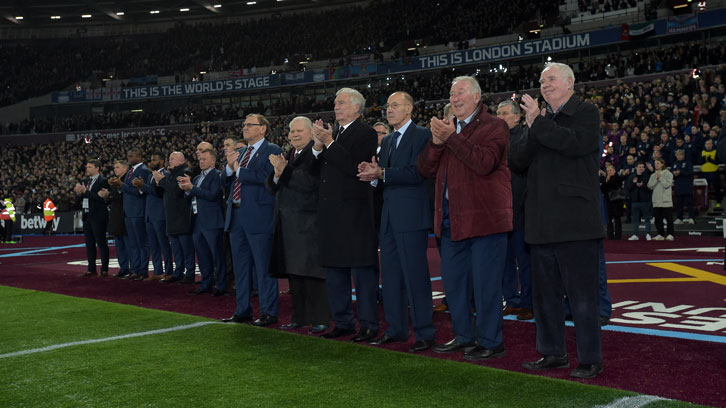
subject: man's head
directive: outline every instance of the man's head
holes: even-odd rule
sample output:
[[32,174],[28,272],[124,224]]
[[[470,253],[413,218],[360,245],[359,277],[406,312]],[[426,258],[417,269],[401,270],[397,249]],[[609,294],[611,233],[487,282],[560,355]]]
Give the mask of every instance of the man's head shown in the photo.
[[381,146],[382,142],[382,140],[386,135],[390,133],[390,128],[386,123],[382,122],[376,122],[373,126],[373,127],[377,134],[378,142],[378,146]]
[[152,170],[158,170],[163,167],[164,163],[164,158],[161,152],[156,151],[151,154],[151,156],[149,164],[149,168]]
[[676,151],[676,157],[677,161],[683,161],[685,158],[685,151],[681,149],[680,149]]
[[126,161],[120,160],[116,160],[114,163],[114,168],[113,166],[114,173],[116,177],[122,177],[128,171],[129,165]]
[[303,149],[309,144],[312,139],[312,122],[309,118],[302,116],[298,116],[291,120],[289,127],[288,139],[296,151],[299,151]]
[[201,170],[206,170],[214,167],[216,163],[216,152],[212,149],[208,149],[210,150],[205,150],[199,153],[199,165]]
[[635,161],[635,156],[629,154],[629,155],[626,156],[626,163],[630,166],[634,165]]
[[398,129],[410,120],[413,108],[413,98],[406,92],[399,91],[390,95],[387,101],[386,112],[386,117],[389,125],[395,129]]
[[459,120],[464,120],[470,116],[476,109],[481,98],[481,89],[476,79],[469,76],[461,76],[454,79],[450,90],[451,113]]
[[169,160],[169,167],[171,168],[175,168],[180,166],[184,164],[185,162],[185,157],[183,153],[177,151],[170,153]]
[[334,103],[334,109],[336,120],[340,125],[346,125],[352,122],[362,115],[365,107],[365,99],[361,93],[354,89],[350,88],[342,88],[336,92],[336,97]]
[[451,107],[451,103],[447,103],[444,107],[443,110],[443,114],[444,118],[449,118],[450,114]]
[[233,151],[237,149],[237,143],[238,139],[234,137],[227,137],[226,139],[225,137],[223,144],[223,148],[225,155],[229,154]]
[[510,100],[506,100],[498,104],[496,113],[497,117],[504,120],[511,130],[513,128],[520,123],[521,117],[521,109],[517,104]]
[[143,162],[143,154],[140,148],[131,148],[127,153],[127,160],[130,166],[134,166],[139,163]]
[[246,142],[251,145],[256,143],[267,135],[270,131],[270,122],[263,115],[257,114],[250,114],[246,116],[243,126],[243,137]]
[[199,143],[196,149],[196,153],[197,159],[199,159],[200,153],[206,150],[213,150],[213,147],[211,143],[207,142],[203,142]]
[[708,151],[714,150],[713,149],[714,144],[712,139],[706,139],[705,143],[704,144],[704,149]]
[[92,177],[93,177],[99,174],[101,165],[100,161],[96,159],[91,159],[87,161],[86,165],[86,169],[85,171],[87,176]]
[[559,63],[550,63],[545,67],[540,76],[540,87],[542,95],[547,103],[556,110],[569,100],[573,93],[575,79],[572,69],[567,65]]
[[645,165],[642,161],[638,161],[636,164],[636,172],[638,175],[642,175],[644,173],[645,169]]

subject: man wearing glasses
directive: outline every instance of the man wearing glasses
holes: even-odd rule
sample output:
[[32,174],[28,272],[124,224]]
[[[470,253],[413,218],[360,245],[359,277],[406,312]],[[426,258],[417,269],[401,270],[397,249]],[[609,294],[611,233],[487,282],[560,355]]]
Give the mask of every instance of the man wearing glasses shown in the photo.
[[250,302],[250,286],[252,282],[252,272],[256,273],[258,287],[260,307],[259,317],[251,323],[258,326],[266,326],[276,323],[278,319],[278,282],[268,274],[273,235],[273,220],[274,198],[265,188],[265,181],[274,169],[268,158],[271,154],[278,155],[282,152],[279,146],[268,142],[265,138],[270,132],[270,123],[263,115],[251,114],[246,117],[243,127],[243,136],[248,146],[241,154],[235,150],[228,154],[227,159],[226,173],[229,191],[225,224],[225,231],[229,231],[235,279],[237,305],[234,315],[222,321],[239,323],[252,321],[252,310]]

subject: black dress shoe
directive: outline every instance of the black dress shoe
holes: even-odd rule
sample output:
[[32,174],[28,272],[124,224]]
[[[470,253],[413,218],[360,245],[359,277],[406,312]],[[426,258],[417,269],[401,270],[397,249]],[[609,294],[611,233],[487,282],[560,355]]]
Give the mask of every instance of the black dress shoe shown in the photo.
[[320,324],[316,325],[312,325],[310,329],[308,331],[309,334],[317,334],[323,332],[328,329],[328,325]]
[[336,327],[331,331],[322,335],[321,337],[330,339],[335,338],[351,335],[355,333],[354,329],[341,329]]
[[593,364],[579,364],[577,368],[571,371],[570,376],[576,378],[586,379],[590,379],[595,377],[604,370],[601,363],[595,363]]
[[112,275],[112,277],[120,278],[124,278],[130,275],[130,271],[126,270],[121,270],[115,274]]
[[213,291],[213,296],[217,297],[221,296],[228,295],[228,292],[221,290],[215,289],[214,293]]
[[252,322],[252,325],[260,327],[265,327],[278,322],[278,320],[277,316],[274,316],[266,314],[262,314],[259,318]]
[[108,275],[108,270],[101,270],[100,275],[100,277],[107,277]]
[[178,282],[182,279],[177,277],[171,276],[167,276],[169,277],[164,277],[164,278],[160,280],[160,282],[165,283],[171,283]]
[[80,276],[85,277],[93,277],[97,276],[97,272],[93,271],[88,271]]
[[389,336],[385,334],[369,342],[369,344],[376,345],[383,345],[391,343],[399,342],[403,342],[407,340],[405,339],[398,339],[393,337],[389,337]]
[[538,360],[534,362],[526,362],[522,364],[523,367],[530,370],[539,370],[559,368],[564,368],[569,367],[569,362],[568,355],[564,354],[563,356],[559,356],[549,355],[545,356]]
[[205,293],[209,293],[212,291],[210,290],[205,290],[200,288],[196,288],[198,289],[188,292],[191,295],[200,295]]
[[370,341],[375,338],[377,334],[377,330],[373,330],[368,328],[362,327],[354,338],[350,339],[354,342],[365,342]]
[[225,318],[221,320],[222,322],[227,323],[244,323],[253,321],[251,316],[240,316],[235,314],[229,318]]
[[409,352],[413,352],[412,353],[425,351],[429,349],[435,345],[435,344],[434,340],[417,340],[409,350]]
[[443,344],[438,345],[433,348],[434,351],[438,353],[448,353],[465,349],[471,347],[475,346],[475,342],[463,343],[458,342],[455,338],[448,342]]
[[610,321],[609,317],[604,316],[600,316],[600,323],[601,327],[608,325]]
[[135,274],[132,278],[129,279],[136,281],[140,281],[145,280],[149,277],[144,275],[139,274]]
[[302,325],[299,324],[294,322],[290,322],[292,323],[282,325],[281,324],[280,329],[285,330],[291,330],[296,329],[302,326]]
[[464,354],[464,359],[471,361],[481,361],[504,356],[506,352],[502,343],[500,346],[494,349],[489,349],[483,346],[479,345],[471,349],[467,350]]

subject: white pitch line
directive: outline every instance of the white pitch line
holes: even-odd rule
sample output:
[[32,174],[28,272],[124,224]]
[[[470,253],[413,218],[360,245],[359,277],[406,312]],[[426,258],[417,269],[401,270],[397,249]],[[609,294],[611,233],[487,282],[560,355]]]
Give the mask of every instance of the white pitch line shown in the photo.
[[45,347],[18,351],[4,354],[0,354],[0,359],[49,351],[73,346],[90,344],[139,337],[165,333],[189,329],[202,326],[221,323],[212,321],[205,321],[192,324],[148,331],[103,338],[58,344]]
[[616,400],[606,405],[599,405],[595,408],[639,408],[656,401],[667,400],[666,398],[648,395],[639,395],[632,397],[624,397]]

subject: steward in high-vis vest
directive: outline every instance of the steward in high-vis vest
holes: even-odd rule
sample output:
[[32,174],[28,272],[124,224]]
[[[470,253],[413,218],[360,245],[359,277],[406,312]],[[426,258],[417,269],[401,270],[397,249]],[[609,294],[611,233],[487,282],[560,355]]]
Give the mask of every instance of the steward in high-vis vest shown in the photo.
[[15,243],[12,239],[13,224],[16,218],[15,213],[14,207],[10,198],[5,198],[3,202],[4,206],[3,210],[0,213],[0,219],[4,220],[5,228],[5,233],[3,237],[0,237],[3,243],[13,244]]
[[44,201],[43,210],[44,218],[46,222],[46,225],[44,229],[44,234],[50,235],[53,231],[53,221],[55,218],[56,207],[50,198],[48,198]]

